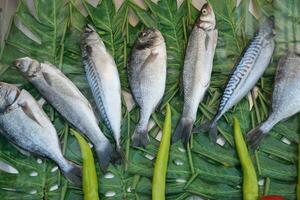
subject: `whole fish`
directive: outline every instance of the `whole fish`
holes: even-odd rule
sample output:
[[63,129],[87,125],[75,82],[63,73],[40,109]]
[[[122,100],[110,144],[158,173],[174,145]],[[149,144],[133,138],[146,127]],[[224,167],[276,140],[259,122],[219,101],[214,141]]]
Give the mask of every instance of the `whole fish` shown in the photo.
[[210,5],[207,3],[201,8],[201,13],[191,33],[186,51],[186,52],[183,70],[183,80],[184,100],[184,104],[181,118],[179,123],[172,138],[172,142],[174,142],[181,138],[183,139],[183,143],[186,145],[189,139],[192,129],[194,123],[196,119],[197,110],[200,102],[201,102],[209,86],[210,82],[211,75],[215,50],[217,42],[218,33],[215,27],[216,22],[214,13]]
[[113,133],[119,153],[121,149],[120,142],[121,116],[121,86],[118,72],[117,67],[112,57],[108,51],[107,51],[103,42],[97,33],[92,27],[88,25],[85,30],[82,36],[82,46],[81,44],[83,61],[87,79],[89,84],[100,114],[106,125]]
[[278,64],[272,98],[272,111],[267,120],[262,123],[247,134],[247,140],[249,144],[252,148],[256,148],[267,133],[279,122],[299,112],[300,110],[300,56],[292,52],[288,52],[287,54],[281,57]]
[[31,82],[38,90],[45,100],[51,104],[61,115],[88,138],[93,144],[98,156],[98,159],[103,170],[106,169],[111,159],[113,150],[112,146],[109,141],[100,130],[97,120],[90,104],[88,101],[74,84],[57,68],[51,64],[41,63],[28,57],[16,59],[14,64],[23,74],[25,78]]
[[57,164],[65,177],[75,184],[80,185],[81,183],[81,168],[68,160],[62,154],[56,130],[47,116],[33,97],[25,90],[20,91],[17,87],[6,83],[0,82],[0,133],[4,136],[11,142],[22,149],[40,156],[49,158]]
[[269,17],[264,20],[256,34],[245,48],[237,63],[233,69],[226,85],[223,93],[221,99],[217,112],[215,116],[209,124],[203,125],[202,129],[210,129],[210,138],[215,142],[217,138],[217,122],[223,115],[226,112],[242,99],[242,98],[248,94],[250,90],[254,87],[256,83],[263,74],[269,63],[272,57],[275,46],[274,35],[275,37],[274,26],[274,17]]
[[163,96],[165,88],[166,78],[166,62],[167,64],[166,47],[165,42],[163,37],[159,30],[152,28],[147,28],[140,33],[134,45],[129,61],[129,65],[128,69],[129,79],[130,86],[134,97],[141,110],[140,111],[140,119],[132,138],[134,146],[145,146],[150,142],[147,131],[147,128],[150,117],[161,100]]

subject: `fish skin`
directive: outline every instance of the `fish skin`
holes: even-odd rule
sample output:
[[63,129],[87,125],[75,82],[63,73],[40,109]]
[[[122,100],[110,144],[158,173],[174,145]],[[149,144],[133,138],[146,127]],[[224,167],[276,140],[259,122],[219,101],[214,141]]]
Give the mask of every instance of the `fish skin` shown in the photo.
[[90,104],[88,101],[74,84],[71,80],[70,80],[56,67],[50,64],[40,63],[32,58],[25,57],[16,60],[14,64],[22,73],[26,79],[36,87],[45,100],[51,104],[64,118],[88,138],[93,143],[95,151],[97,152],[99,162],[102,170],[106,170],[113,155],[113,148],[108,139],[104,135],[100,129],[97,120]]
[[5,104],[1,104],[0,121],[0,133],[15,145],[20,148],[31,153],[51,159],[59,166],[63,174],[72,182],[77,185],[81,185],[81,168],[68,160],[62,154],[56,130],[47,116],[32,96],[25,90],[20,91],[17,87],[6,83],[0,82],[0,100],[1,102],[5,101]]
[[132,141],[133,146],[145,146],[150,143],[147,128],[150,117],[161,100],[164,94],[166,79],[166,68],[167,60],[166,47],[164,39],[160,32],[156,29],[152,28],[147,28],[141,32],[136,40],[130,56],[128,69],[129,83],[135,100],[140,108],[140,119],[132,137],[133,143]]
[[215,27],[216,22],[214,13],[210,5],[207,2],[202,8],[200,12],[201,13],[191,33],[186,51],[186,52],[183,70],[183,80],[184,100],[184,104],[182,113],[181,118],[174,133],[172,137],[172,143],[176,142],[178,139],[182,138],[184,145],[186,146],[189,140],[192,130],[193,125],[196,119],[197,110],[200,102],[202,101],[205,94],[210,84],[211,75],[213,63],[213,60],[217,42],[218,33]]
[[121,133],[121,85],[118,70],[114,60],[110,54],[107,50],[102,40],[92,26],[88,25],[85,30],[82,36],[82,45],[81,43],[83,62],[87,79],[89,84],[102,119],[103,119],[106,125],[112,132],[119,152],[121,151],[120,141]]
[[274,34],[274,17],[269,17],[264,20],[259,29],[255,35],[245,48],[233,70],[232,70],[227,83],[223,92],[217,112],[211,122],[203,124],[200,130],[203,131],[209,130],[210,137],[212,141],[216,142],[217,136],[217,122],[222,116],[245,96],[249,93],[250,90],[254,87],[256,83],[263,74],[269,63],[272,57],[273,52],[275,48]]
[[257,148],[260,142],[277,123],[288,118],[293,115],[294,115],[300,111],[300,56],[293,52],[289,52],[280,58],[277,69],[272,97],[272,111],[269,115],[267,119],[255,128],[248,133],[246,138],[249,145],[253,149]]

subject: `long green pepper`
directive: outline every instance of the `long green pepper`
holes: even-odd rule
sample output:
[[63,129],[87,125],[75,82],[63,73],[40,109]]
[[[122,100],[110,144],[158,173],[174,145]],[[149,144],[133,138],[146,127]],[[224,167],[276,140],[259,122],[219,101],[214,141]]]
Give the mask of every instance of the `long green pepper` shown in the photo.
[[98,191],[98,182],[96,170],[93,155],[89,145],[85,140],[79,133],[74,130],[71,129],[72,134],[75,136],[80,146],[83,163],[82,175],[83,177],[83,188],[84,200],[99,200]]
[[156,158],[153,175],[152,186],[152,200],[165,200],[166,177],[168,162],[170,144],[171,136],[171,110],[169,104],[167,104],[166,109],[166,113],[162,134],[162,138],[160,144],[159,150]]
[[251,159],[245,142],[240,127],[238,119],[234,116],[234,136],[235,144],[240,161],[242,169],[243,175],[243,200],[257,200],[258,198],[258,184],[256,172],[253,164]]

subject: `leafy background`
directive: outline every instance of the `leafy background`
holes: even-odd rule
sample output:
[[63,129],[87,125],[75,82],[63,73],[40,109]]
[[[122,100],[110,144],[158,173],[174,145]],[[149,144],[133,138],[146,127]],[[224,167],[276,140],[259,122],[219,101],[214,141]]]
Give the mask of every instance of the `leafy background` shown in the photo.
[[[102,199],[151,199],[151,180],[153,164],[159,143],[164,115],[164,106],[170,102],[172,110],[173,131],[182,111],[183,98],[180,92],[180,77],[187,40],[198,12],[189,0],[184,0],[180,6],[173,0],[161,0],[155,3],[149,0],[145,0],[146,9],[141,7],[130,0],[125,0],[118,10],[112,0],[102,0],[98,5],[92,5],[86,1],[74,0],[24,0],[19,3],[11,28],[0,55],[0,80],[16,84],[28,90],[39,100],[40,95],[11,65],[13,59],[24,56],[30,56],[39,60],[52,62],[65,73],[84,93],[91,100],[81,61],[80,42],[80,33],[87,22],[94,25],[108,49],[115,59],[120,74],[123,94],[122,144],[129,162],[118,166],[110,166],[108,173],[102,174],[98,168],[100,185],[99,191]],[[275,15],[277,34],[276,38],[277,46],[271,64],[252,92],[222,118],[219,123],[219,144],[211,144],[206,133],[194,134],[186,151],[179,142],[172,145],[167,176],[167,199],[186,199],[194,195],[209,199],[242,199],[241,186],[241,170],[234,146],[232,132],[232,117],[234,113],[239,119],[244,133],[266,118],[270,107],[270,100],[273,83],[273,77],[279,57],[287,50],[300,43],[300,0],[246,0],[242,1],[228,0],[209,0],[216,14],[219,37],[214,63],[211,85],[205,99],[200,105],[196,125],[212,117],[217,107],[222,90],[229,73],[244,47],[255,31],[258,22],[254,16]],[[128,56],[139,31],[145,27],[157,27],[162,33],[166,40],[168,55],[168,70],[167,85],[163,101],[152,117],[150,131],[152,144],[144,148],[131,148],[130,137],[139,118],[138,107],[131,105],[126,71]],[[23,154],[17,150],[2,137],[0,137],[0,160],[10,165],[15,170],[0,170],[0,199],[82,199],[82,190],[70,184],[62,177],[54,164],[49,160]],[[299,116],[295,116],[277,125],[263,142],[259,150],[252,152],[252,157],[257,169],[261,194],[279,194],[288,199],[296,199],[295,192],[297,172],[296,165],[298,158],[297,149]],[[67,158],[81,164],[81,159],[77,142],[69,132],[70,126],[47,104],[44,108],[55,125],[61,140],[63,152]],[[131,11],[140,19],[136,26],[130,25],[128,15]],[[100,123],[101,129],[112,139],[107,129]],[[35,6],[29,6],[28,2],[33,2]]]

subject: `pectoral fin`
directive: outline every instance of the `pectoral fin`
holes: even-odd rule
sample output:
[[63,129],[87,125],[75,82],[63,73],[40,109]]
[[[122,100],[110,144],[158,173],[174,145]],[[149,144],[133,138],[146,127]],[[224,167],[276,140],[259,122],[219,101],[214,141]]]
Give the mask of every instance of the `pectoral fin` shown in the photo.
[[154,61],[156,59],[158,55],[158,53],[155,53],[151,52],[147,58],[145,60],[142,66],[141,67],[141,71],[147,67],[147,65]]
[[34,113],[26,101],[22,102],[19,102],[18,104],[22,109],[27,116],[31,119],[37,123],[41,126],[42,126],[39,121],[35,116]]

